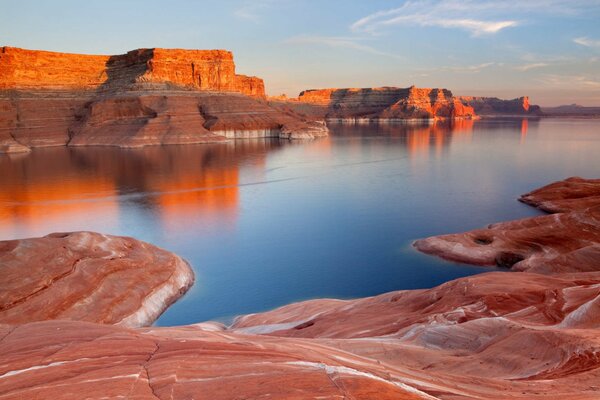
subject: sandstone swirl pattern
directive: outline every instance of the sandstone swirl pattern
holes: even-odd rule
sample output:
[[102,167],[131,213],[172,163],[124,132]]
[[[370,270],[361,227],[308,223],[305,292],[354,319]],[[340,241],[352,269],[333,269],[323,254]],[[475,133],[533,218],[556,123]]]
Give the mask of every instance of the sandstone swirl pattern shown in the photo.
[[5,241],[0,242],[0,323],[13,324],[54,319],[62,319],[103,323],[131,327],[148,326],[173,302],[179,298],[193,284],[194,278],[192,271],[186,262],[176,255],[135,239],[87,232],[57,233],[40,238]]
[[558,214],[492,225],[489,229],[418,240],[415,246],[445,257],[483,264],[496,263],[528,272],[494,272],[458,279],[431,289],[399,291],[364,299],[350,300],[320,299],[288,305],[272,311],[239,317],[231,327],[211,322],[181,327],[135,329],[77,321],[47,321],[0,326],[0,399],[43,398],[69,399],[119,397],[138,399],[260,399],[265,398],[298,399],[314,398],[383,399],[600,399],[600,287],[599,228],[597,216],[599,181],[572,178],[524,195],[522,200]]

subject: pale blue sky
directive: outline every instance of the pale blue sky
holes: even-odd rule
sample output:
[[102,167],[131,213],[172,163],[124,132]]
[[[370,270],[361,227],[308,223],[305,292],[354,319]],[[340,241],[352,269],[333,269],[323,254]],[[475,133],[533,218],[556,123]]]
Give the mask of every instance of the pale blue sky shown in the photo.
[[78,53],[117,54],[141,47],[191,48],[206,49],[219,48],[233,50],[238,72],[264,77],[268,93],[295,95],[302,89],[327,87],[418,86],[447,88],[460,95],[489,95],[509,98],[529,94],[534,103],[545,105],[569,104],[600,105],[600,0],[461,1],[457,0],[425,1],[260,0],[200,1],[107,0],[103,1],[61,0],[0,0],[0,45]]

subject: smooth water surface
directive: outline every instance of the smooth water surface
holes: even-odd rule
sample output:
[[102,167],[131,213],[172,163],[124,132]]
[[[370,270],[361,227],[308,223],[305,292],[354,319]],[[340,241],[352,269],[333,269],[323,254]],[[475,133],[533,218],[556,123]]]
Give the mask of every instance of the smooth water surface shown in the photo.
[[235,315],[261,311],[303,299],[326,297],[347,298],[369,296],[393,290],[430,287],[457,277],[482,272],[487,269],[450,263],[415,252],[410,243],[420,237],[479,228],[493,222],[536,215],[541,212],[515,201],[519,195],[550,182],[571,176],[600,177],[600,121],[551,119],[539,121],[465,121],[452,126],[332,126],[332,137],[314,141],[240,140],[228,144],[152,147],[130,151],[113,148],[58,148],[36,149],[30,154],[0,155],[0,239],[31,237],[58,231],[88,230],[137,237],[186,257],[196,271],[196,284],[185,297],[170,308],[158,321],[159,325],[187,324],[212,319],[227,321]]

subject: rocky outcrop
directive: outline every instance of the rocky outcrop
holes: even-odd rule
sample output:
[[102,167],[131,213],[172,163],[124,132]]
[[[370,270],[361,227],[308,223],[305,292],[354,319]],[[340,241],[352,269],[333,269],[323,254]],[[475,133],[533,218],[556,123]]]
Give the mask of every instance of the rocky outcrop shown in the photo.
[[19,324],[27,322],[54,319],[64,319],[95,322],[132,327],[149,325],[172,303],[185,293],[194,281],[193,273],[187,263],[176,255],[135,239],[105,235],[88,232],[56,233],[40,238],[4,241],[0,243],[0,324]]
[[[101,56],[68,54],[3,47],[0,53],[0,152],[28,151],[32,147],[71,145],[110,145],[124,147],[136,147],[148,145],[218,142],[231,137],[281,137],[291,139],[327,136],[327,127],[307,121],[290,111],[284,113],[264,103],[264,84],[260,78],[236,74],[232,52],[219,50],[138,49],[118,56]],[[214,104],[225,107],[215,111]]]
[[414,246],[421,251],[455,261],[487,266],[497,265],[519,271],[547,273],[583,271],[597,271],[600,264],[600,180],[587,180],[579,178],[571,178],[564,181],[557,182],[522,196],[520,200],[556,214],[493,224],[486,228],[458,234],[438,236],[416,241]]
[[253,399],[268,397],[279,399],[334,398],[413,400],[434,398],[390,375],[388,368],[371,360],[309,342],[304,343],[283,338],[253,337],[211,330],[203,330],[201,326],[131,330],[125,328],[79,322],[50,321],[14,327],[0,326],[0,399],[44,398],[71,399],[129,398],[134,399],[203,399],[222,400],[238,398]]
[[298,98],[288,98],[282,95],[269,98],[270,103],[283,110],[291,110],[313,120],[331,120],[362,123],[375,122],[385,122],[399,120],[430,120],[475,119],[481,116],[538,116],[543,115],[539,106],[530,104],[527,96],[511,100],[504,100],[488,97],[454,96],[448,89],[439,89],[417,88],[413,86],[408,88],[383,87],[379,88],[321,89],[312,89],[301,92]]
[[77,90],[88,89],[117,90],[132,89],[141,84],[152,84],[165,86],[174,85],[201,90],[237,92],[258,97],[264,98],[264,85],[261,78],[236,75],[232,52],[222,50],[190,50],[153,48],[134,50],[122,55],[110,56],[73,54],[31,50],[3,46],[0,50],[0,90],[13,89],[26,89],[35,90],[46,89],[55,90],[60,89]]
[[494,97],[483,97],[461,96],[457,99],[473,108],[476,113],[481,116],[539,116],[543,115],[540,107],[536,105],[531,105],[527,96],[522,97],[509,100],[504,100]]
[[332,119],[373,121],[419,119],[439,119],[472,118],[477,117],[471,108],[454,97],[450,91],[445,89],[437,89],[417,88],[413,86],[409,88],[398,88],[390,87],[355,89],[314,89],[301,92],[298,98],[293,100],[288,100],[280,98],[271,98],[272,103],[280,107],[287,107],[301,114],[307,115],[314,119]]

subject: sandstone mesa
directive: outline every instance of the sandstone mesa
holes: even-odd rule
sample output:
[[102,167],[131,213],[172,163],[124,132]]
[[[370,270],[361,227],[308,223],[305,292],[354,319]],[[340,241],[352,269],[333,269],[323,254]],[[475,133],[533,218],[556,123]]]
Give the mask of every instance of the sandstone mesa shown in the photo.
[[481,116],[540,116],[541,112],[538,106],[530,105],[527,97],[510,100],[501,100],[496,98],[455,96],[447,89],[433,88],[417,88],[412,86],[408,88],[382,87],[377,88],[313,89],[301,92],[298,98],[292,99],[282,96],[270,98],[270,103],[281,109],[288,109],[312,119],[325,119],[329,121],[366,123],[375,122],[383,123],[387,122],[411,120],[432,120],[475,119]]
[[0,152],[28,151],[32,147],[56,146],[107,145],[123,147],[136,147],[161,144],[183,144],[216,142],[239,137],[282,137],[288,139],[304,139],[327,135],[327,128],[322,124],[304,119],[292,113],[283,113],[264,102],[264,84],[260,78],[236,74],[232,52],[222,50],[138,49],[122,55],[104,56],[70,54],[2,47],[0,51]]
[[[455,254],[462,256],[493,245],[496,252],[529,251],[523,259],[513,264],[514,273],[493,272],[457,279],[431,289],[398,291],[358,300],[321,299],[288,305],[269,312],[239,317],[231,327],[211,322],[180,327],[146,328],[135,329],[77,321],[47,321],[0,326],[0,399],[37,398],[95,398],[124,396],[139,399],[199,398],[218,399],[270,397],[292,399],[312,398],[411,399],[597,399],[600,395],[600,337],[598,333],[600,288],[598,219],[594,215],[599,206],[600,181],[571,178],[523,195],[522,200],[558,214],[491,225],[484,240],[480,231],[430,238],[415,242],[420,249],[423,243],[462,243],[466,248]],[[460,246],[440,246],[436,254],[444,256]],[[555,219],[554,226],[532,221],[536,219]],[[530,260],[529,268],[519,268],[519,262]],[[476,257],[464,261],[486,264]]]

